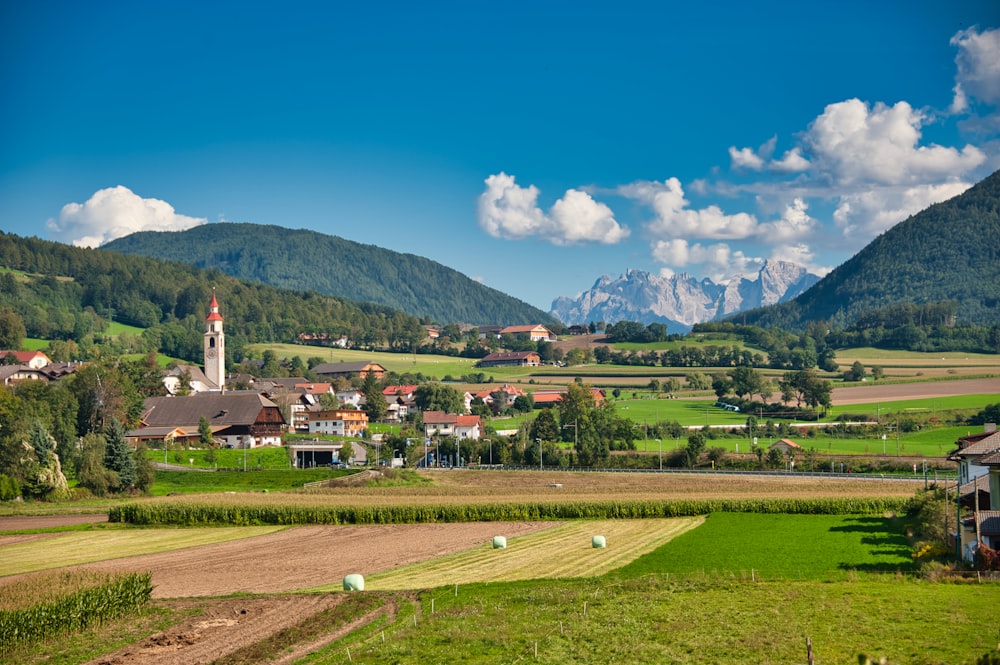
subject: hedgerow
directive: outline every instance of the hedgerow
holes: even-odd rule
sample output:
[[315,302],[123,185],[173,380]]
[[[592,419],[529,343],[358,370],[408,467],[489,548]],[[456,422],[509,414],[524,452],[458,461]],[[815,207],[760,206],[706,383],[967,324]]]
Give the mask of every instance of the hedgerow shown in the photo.
[[693,516],[719,512],[807,514],[876,514],[905,511],[911,499],[899,497],[856,498],[788,498],[681,500],[586,501],[558,503],[512,503],[433,505],[356,506],[313,506],[260,504],[226,505],[181,502],[131,503],[113,507],[109,513],[109,521],[143,525],[175,525],[190,526],[231,525],[235,526],[320,524],[324,525],[523,521],[578,519],[631,519]]

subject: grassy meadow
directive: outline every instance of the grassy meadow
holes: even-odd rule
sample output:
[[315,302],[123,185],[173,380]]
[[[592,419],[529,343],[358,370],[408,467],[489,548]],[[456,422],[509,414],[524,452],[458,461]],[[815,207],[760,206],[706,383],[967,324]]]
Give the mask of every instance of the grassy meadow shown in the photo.
[[[805,638],[811,639],[817,663],[850,663],[863,654],[897,663],[972,665],[980,655],[997,648],[1000,626],[981,619],[992,616],[1000,593],[996,584],[970,585],[925,582],[908,574],[914,568],[898,523],[888,518],[864,516],[775,516],[712,514],[699,527],[685,531],[653,551],[609,573],[584,579],[537,578],[521,581],[468,583],[460,565],[449,578],[446,570],[423,569],[439,586],[426,590],[409,612],[401,612],[393,623],[361,630],[317,653],[309,663],[483,663],[528,661],[546,663],[628,663],[707,662],[723,664],[806,662]],[[507,552],[487,551],[480,553],[502,561]],[[607,551],[597,553],[610,556],[618,543],[609,539]],[[407,573],[418,581],[419,564]],[[539,539],[553,536],[552,531],[536,534]]]

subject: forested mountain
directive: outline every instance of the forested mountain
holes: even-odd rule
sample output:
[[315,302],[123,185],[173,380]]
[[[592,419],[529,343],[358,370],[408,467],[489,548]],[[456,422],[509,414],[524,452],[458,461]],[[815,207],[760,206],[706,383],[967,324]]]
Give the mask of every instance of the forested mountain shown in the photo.
[[[892,312],[894,320],[885,324],[897,326],[908,323],[916,326],[966,324],[992,327],[1000,323],[1000,175],[998,171],[957,197],[930,207],[891,228],[800,296],[789,302],[742,313],[733,320],[768,328],[775,327],[790,330],[803,330],[809,322],[826,321],[834,327],[848,329],[866,321],[876,321]],[[926,320],[927,313],[942,312],[941,320]],[[901,322],[898,317],[912,315],[913,321]]]
[[295,342],[299,333],[327,332],[337,337],[345,333],[354,344],[412,350],[427,334],[419,319],[381,305],[353,302],[308,291],[290,291],[225,275],[217,270],[202,270],[193,266],[103,250],[85,249],[0,232],[0,311],[10,310],[22,317],[27,335],[52,340],[73,340],[78,345],[102,330],[108,319],[147,328],[143,335],[144,345],[172,356],[193,360],[201,359],[204,322],[213,289],[217,294],[226,323],[227,351],[238,361],[246,343],[274,341]]
[[140,232],[112,241],[104,249],[183,262],[284,288],[305,289],[358,301],[374,302],[441,323],[457,323],[510,325],[527,323],[556,324],[555,320],[540,310],[501,292],[483,285],[452,269],[427,259],[312,231],[242,223],[212,223],[179,232]]

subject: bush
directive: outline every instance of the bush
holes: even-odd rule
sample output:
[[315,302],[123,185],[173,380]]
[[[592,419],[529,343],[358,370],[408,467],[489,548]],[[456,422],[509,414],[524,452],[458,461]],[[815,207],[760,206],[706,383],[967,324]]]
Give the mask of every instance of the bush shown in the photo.
[[21,495],[21,488],[16,478],[4,474],[0,474],[0,500],[6,501],[13,500]]

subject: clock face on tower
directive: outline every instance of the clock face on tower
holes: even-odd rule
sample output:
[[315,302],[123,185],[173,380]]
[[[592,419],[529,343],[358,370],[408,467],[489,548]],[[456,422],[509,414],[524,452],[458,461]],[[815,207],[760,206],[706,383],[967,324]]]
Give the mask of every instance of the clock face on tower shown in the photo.
[[215,348],[209,348],[206,352],[206,357],[212,359],[216,358],[217,352]]

